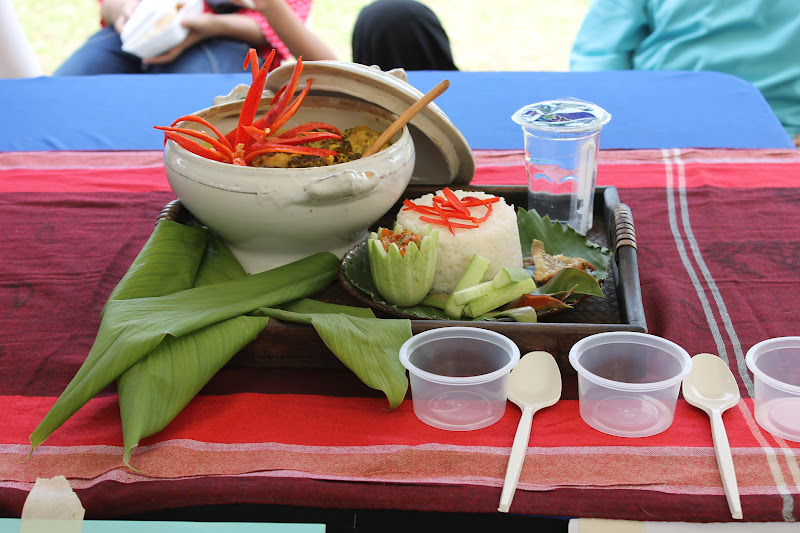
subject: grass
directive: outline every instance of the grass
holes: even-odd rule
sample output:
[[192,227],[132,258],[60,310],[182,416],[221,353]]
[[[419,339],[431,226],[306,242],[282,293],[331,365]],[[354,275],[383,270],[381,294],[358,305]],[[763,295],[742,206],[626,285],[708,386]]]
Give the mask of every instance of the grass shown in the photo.
[[[501,0],[497,2],[482,0],[425,0],[426,4],[437,13],[450,38],[456,63],[462,71],[567,71],[569,50],[590,0]],[[99,17],[97,0],[40,0],[36,2],[17,0],[14,6],[45,74],[50,74],[98,28]],[[311,11],[311,27],[328,42],[342,60],[351,60],[350,34],[358,12],[369,0],[315,0]]]

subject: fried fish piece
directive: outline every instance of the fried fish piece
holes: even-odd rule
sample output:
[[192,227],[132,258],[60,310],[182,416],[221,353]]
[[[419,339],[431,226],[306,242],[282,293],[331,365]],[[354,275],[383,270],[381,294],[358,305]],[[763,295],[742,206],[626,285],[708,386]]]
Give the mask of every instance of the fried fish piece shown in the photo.
[[534,239],[531,248],[533,264],[535,268],[534,275],[534,279],[539,285],[547,282],[561,270],[565,268],[574,268],[586,271],[595,270],[595,266],[581,258],[567,257],[563,255],[551,255],[546,253],[543,242]]

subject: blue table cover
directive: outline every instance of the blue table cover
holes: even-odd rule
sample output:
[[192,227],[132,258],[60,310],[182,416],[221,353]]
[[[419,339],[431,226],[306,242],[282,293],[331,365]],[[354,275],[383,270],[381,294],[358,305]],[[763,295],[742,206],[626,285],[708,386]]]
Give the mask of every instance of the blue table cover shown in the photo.
[[[450,88],[435,101],[475,149],[523,149],[522,129],[509,118],[518,109],[530,103],[569,95],[599,104],[613,115],[611,121],[602,131],[600,145],[603,149],[709,148],[793,148],[793,144],[758,90],[738,77],[712,72],[684,72],[616,71],[581,73],[559,72],[470,72],[410,71],[409,82],[424,93],[444,78],[451,80]],[[4,101],[3,131],[0,135],[0,151],[73,150],[159,150],[164,136],[152,126],[169,124],[177,117],[209,106],[214,96],[228,93],[235,85],[251,81],[248,73],[236,74],[146,75],[104,75],[87,77],[14,79],[0,80],[0,94]]]

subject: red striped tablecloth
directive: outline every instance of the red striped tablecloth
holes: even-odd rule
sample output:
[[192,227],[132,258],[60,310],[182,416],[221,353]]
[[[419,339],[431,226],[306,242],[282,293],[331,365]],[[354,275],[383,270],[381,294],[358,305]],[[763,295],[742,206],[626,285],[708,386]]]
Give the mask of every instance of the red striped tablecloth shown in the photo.
[[[160,152],[0,152],[0,220],[5,233],[0,255],[0,515],[19,517],[24,499],[37,477],[67,476],[87,510],[87,517],[106,518],[172,507],[233,503],[260,503],[335,508],[495,513],[519,412],[511,403],[501,421],[486,429],[464,433],[438,430],[417,421],[408,398],[398,409],[387,411],[387,401],[343,370],[224,368],[164,431],[144,441],[132,460],[144,475],[122,467],[122,439],[116,395],[111,387],[85,406],[26,460],[28,436],[78,369],[94,340],[102,305],[151,232],[158,212],[174,197],[166,182]],[[753,418],[752,379],[744,364],[744,354],[751,345],[770,337],[800,334],[797,315],[800,286],[800,152],[789,150],[658,150],[601,152],[598,184],[618,186],[621,200],[631,207],[636,225],[640,276],[649,331],[683,345],[689,353],[712,352],[726,360],[739,381],[743,400],[725,415],[746,521],[790,521],[800,519],[800,444],[777,438],[760,429]],[[531,443],[511,512],[539,515],[657,520],[722,521],[730,519],[717,468],[707,416],[679,399],[674,424],[660,435],[635,440],[608,436],[589,427],[579,418],[575,376],[565,376],[563,400],[535,415]],[[478,168],[473,184],[525,183],[521,152],[476,152]]]

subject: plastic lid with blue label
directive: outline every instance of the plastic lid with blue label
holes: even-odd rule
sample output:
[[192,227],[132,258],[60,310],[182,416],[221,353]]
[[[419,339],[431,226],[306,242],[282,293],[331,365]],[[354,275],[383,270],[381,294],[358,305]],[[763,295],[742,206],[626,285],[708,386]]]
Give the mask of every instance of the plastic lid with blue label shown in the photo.
[[560,98],[527,105],[512,115],[512,119],[523,127],[559,132],[581,132],[599,129],[610,120],[611,115],[599,106],[589,102],[573,98]]

